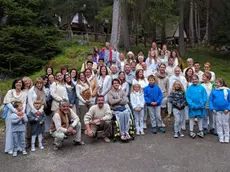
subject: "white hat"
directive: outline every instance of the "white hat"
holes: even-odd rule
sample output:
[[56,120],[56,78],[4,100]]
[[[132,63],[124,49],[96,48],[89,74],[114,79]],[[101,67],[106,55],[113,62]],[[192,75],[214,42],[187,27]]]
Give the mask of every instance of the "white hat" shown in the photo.
[[127,54],[127,56],[130,55],[134,56],[134,53],[131,51],[130,50]]

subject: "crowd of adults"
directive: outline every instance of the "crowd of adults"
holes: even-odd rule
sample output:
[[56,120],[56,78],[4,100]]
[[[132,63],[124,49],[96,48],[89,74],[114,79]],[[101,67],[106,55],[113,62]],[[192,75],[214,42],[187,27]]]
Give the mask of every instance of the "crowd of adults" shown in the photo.
[[[35,139],[31,139],[34,135],[38,135],[39,148],[43,149],[41,137],[52,135],[56,149],[60,148],[65,138],[70,135],[74,135],[73,142],[76,146],[85,144],[81,139],[82,129],[90,137],[96,137],[98,129],[103,131],[103,137],[105,142],[110,142],[110,138],[113,134],[112,129],[111,119],[115,116],[119,124],[120,132],[120,136],[122,140],[129,140],[131,137],[129,131],[131,115],[136,119],[136,135],[144,135],[144,131],[147,127],[147,114],[150,114],[153,133],[161,132],[165,132],[165,126],[163,119],[176,113],[174,103],[168,99],[177,81],[181,83],[184,90],[195,83],[194,75],[198,77],[198,82],[203,82],[207,77],[211,82],[215,82],[215,73],[211,71],[211,62],[202,63],[194,62],[192,58],[187,58],[187,67],[185,68],[182,60],[177,51],[173,50],[168,50],[165,44],[158,48],[154,41],[146,57],[141,50],[135,55],[131,50],[126,54],[119,52],[117,46],[111,47],[107,41],[104,48],[100,49],[94,46],[92,54],[89,54],[86,61],[82,65],[80,71],[74,68],[70,69],[63,67],[55,73],[51,67],[47,68],[44,75],[38,78],[34,82],[28,77],[15,80],[12,86],[12,89],[7,92],[3,102],[8,108],[8,112],[6,118],[6,131],[5,152],[11,154],[20,149],[19,145],[13,144],[15,138],[12,133],[15,123],[12,123],[12,113],[18,115],[20,120],[24,122],[25,128],[19,130],[25,133],[27,147],[31,146],[31,151],[35,151]],[[215,133],[216,128],[213,115],[204,115],[200,124],[201,118],[196,115],[199,125],[199,131],[204,133],[209,131]],[[184,111],[180,121],[182,130],[186,130],[186,119],[188,119],[189,107],[189,102],[184,104]],[[41,129],[34,134],[32,125],[34,121],[40,121],[40,126],[44,125],[44,129]],[[153,84],[159,87],[159,94],[154,97],[155,92],[150,93]],[[18,106],[14,106],[15,102],[22,102],[23,106],[23,111],[18,110]],[[190,125],[190,136],[194,137],[194,133]],[[30,112],[35,116],[34,120],[30,120]],[[22,116],[22,114],[27,114],[28,121]],[[174,138],[179,135],[183,136],[182,133],[175,133]],[[152,101],[147,102],[149,98],[157,99]],[[134,91],[142,96],[134,95]],[[42,114],[46,118],[39,118]],[[210,106],[206,106],[207,111]],[[197,134],[202,137],[202,133]]]

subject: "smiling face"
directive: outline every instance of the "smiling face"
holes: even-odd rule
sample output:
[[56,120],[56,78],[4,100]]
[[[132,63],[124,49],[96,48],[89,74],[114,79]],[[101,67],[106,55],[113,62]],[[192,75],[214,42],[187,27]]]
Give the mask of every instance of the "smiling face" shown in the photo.
[[122,80],[126,79],[125,78],[125,75],[122,71],[119,75],[119,79]]
[[104,66],[102,67],[101,68],[101,72],[102,76],[106,76],[106,67]]
[[54,76],[53,75],[49,75],[48,78],[50,84],[52,84],[54,81]]
[[113,83],[114,90],[115,88],[116,90],[119,89],[120,83],[118,81],[114,80]]
[[62,82],[63,80],[63,74],[59,72],[56,74],[56,77],[57,81]]
[[79,79],[83,82],[87,81],[86,80],[85,76],[82,72],[79,77]]
[[68,114],[69,110],[69,104],[67,103],[62,103],[60,107],[60,109],[64,114]]
[[70,74],[72,78],[75,78],[77,74],[76,70],[72,70]]
[[133,89],[135,92],[139,92],[141,88],[140,85],[135,84],[133,87]]
[[52,69],[51,68],[47,68],[46,72],[48,76],[49,75],[52,74]]
[[208,65],[204,65],[204,70],[205,72],[210,71],[210,66]]
[[143,77],[143,70],[139,70],[138,77],[141,78]]
[[31,81],[27,79],[24,83],[26,89],[32,88],[31,87]]
[[104,104],[104,97],[98,97],[97,102],[97,103],[100,109],[101,108],[102,108]]
[[70,81],[71,83],[71,77],[68,75],[66,75],[65,78],[65,82],[69,83]]
[[195,75],[192,77],[192,82],[194,85],[198,85],[199,81],[198,77]]
[[176,76],[179,76],[181,72],[181,70],[178,66],[177,68],[175,68],[174,72]]
[[199,72],[200,68],[200,64],[199,63],[195,63],[194,66],[195,72]]
[[193,67],[193,60],[188,60],[187,63],[188,67]]
[[93,73],[89,70],[85,70],[85,74],[87,78],[90,78],[92,74]]
[[16,90],[21,90],[22,86],[22,80],[20,80],[16,82],[15,85]]
[[166,69],[166,66],[162,64],[161,66],[160,64],[159,72],[162,74],[164,74]]
[[193,74],[193,70],[192,69],[188,69],[187,74],[190,78]]
[[43,82],[38,82],[38,84],[37,82],[35,86],[37,87],[37,89],[41,90],[43,87]]
[[125,73],[129,74],[131,70],[131,69],[130,65],[125,65]]

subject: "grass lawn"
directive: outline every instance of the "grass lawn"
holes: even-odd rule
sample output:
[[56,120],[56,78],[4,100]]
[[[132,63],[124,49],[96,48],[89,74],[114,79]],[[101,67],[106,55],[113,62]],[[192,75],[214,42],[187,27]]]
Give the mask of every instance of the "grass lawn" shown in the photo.
[[[80,69],[83,61],[85,61],[87,57],[87,54],[92,52],[93,45],[94,46],[101,47],[104,45],[100,43],[93,43],[93,42],[88,46],[81,46],[77,45],[76,40],[74,41],[62,41],[60,46],[63,47],[63,52],[59,55],[55,57],[42,69],[36,73],[35,73],[30,76],[33,80],[38,77],[45,74],[45,70],[46,66],[50,66],[53,67],[55,72],[59,70],[61,65],[62,66],[66,66],[70,69],[71,68],[77,68],[79,71]],[[212,71],[214,71],[215,72],[217,77],[223,77],[229,85],[230,83],[230,67],[229,69],[230,62],[228,58],[230,54],[230,53],[222,53],[211,51],[204,49],[188,49],[186,53],[185,59],[190,57],[194,59],[195,61],[199,61],[202,64],[207,61],[211,62],[212,64]],[[12,79],[9,80],[0,82],[0,90],[3,95],[5,95],[7,91],[11,88],[12,83]],[[145,55],[147,55],[147,50],[149,49],[142,47],[134,47],[133,49],[134,53],[141,49],[145,52]]]

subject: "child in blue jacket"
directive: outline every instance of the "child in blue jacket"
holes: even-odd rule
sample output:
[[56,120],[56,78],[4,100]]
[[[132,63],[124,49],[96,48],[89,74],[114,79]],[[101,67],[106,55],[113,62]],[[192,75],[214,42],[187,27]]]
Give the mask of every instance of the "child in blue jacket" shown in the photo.
[[221,78],[217,79],[216,79],[215,83],[216,89],[213,90],[210,95],[209,100],[210,109],[216,117],[216,125],[217,133],[219,137],[219,142],[222,143],[229,143],[229,119],[230,101],[230,92],[229,88],[225,87],[226,86],[224,80]]
[[148,109],[150,115],[152,128],[152,131],[155,135],[157,132],[157,126],[159,130],[159,131],[163,133],[165,133],[165,129],[164,126],[165,126],[162,120],[161,113],[161,106],[160,106],[162,98],[162,92],[160,88],[155,84],[155,78],[153,75],[149,75],[151,76],[148,76],[148,80],[149,84],[148,86],[144,88],[144,98],[147,105],[147,109]]

